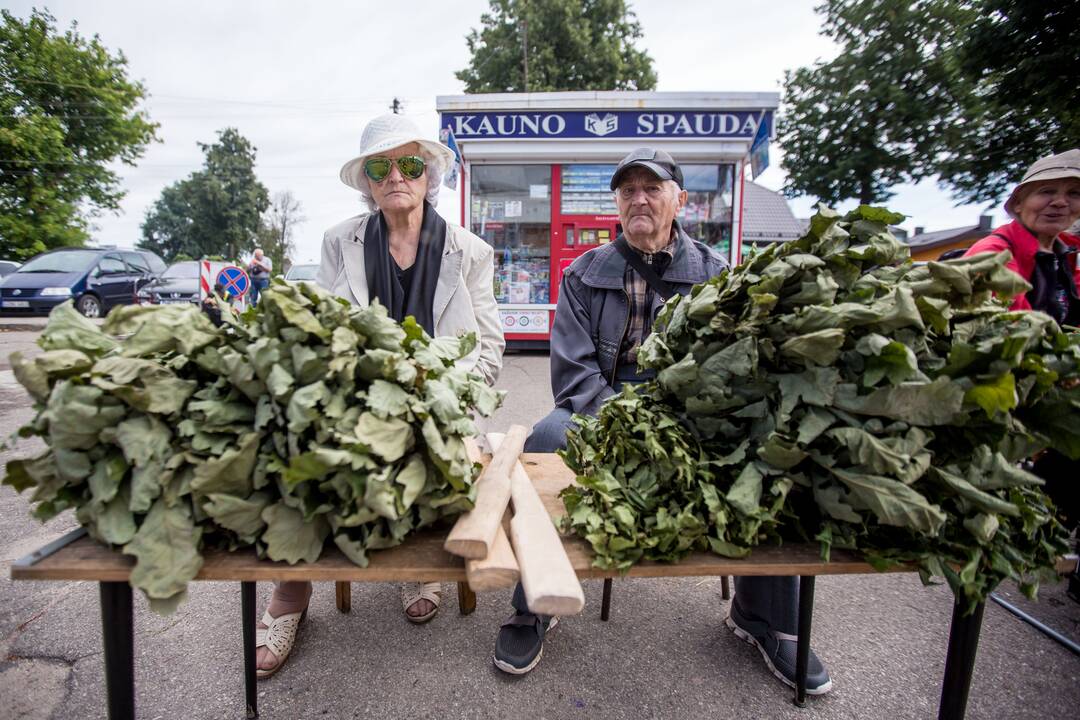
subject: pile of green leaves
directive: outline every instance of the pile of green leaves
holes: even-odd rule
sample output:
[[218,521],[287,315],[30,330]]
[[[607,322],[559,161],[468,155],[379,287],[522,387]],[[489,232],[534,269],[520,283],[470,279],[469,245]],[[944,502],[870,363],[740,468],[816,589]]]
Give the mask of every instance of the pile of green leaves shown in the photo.
[[131,580],[160,609],[174,608],[202,564],[201,548],[255,546],[260,556],[292,563],[317,560],[328,537],[357,565],[367,565],[367,551],[399,544],[411,531],[472,507],[476,466],[467,458],[463,438],[476,434],[470,412],[490,415],[500,403],[501,395],[455,363],[474,348],[475,336],[429,338],[411,318],[398,325],[379,304],[359,309],[307,285],[276,284],[263,293],[258,308],[218,329],[195,306],[125,307],[113,311],[100,329],[66,304],[54,311],[39,341],[45,352],[31,359],[12,354],[14,374],[36,400],[37,416],[20,434],[41,437],[49,448],[37,458],[9,462],[4,484],[31,491],[37,517],[45,520],[71,507],[92,536],[137,557]]
[[1033,595],[1040,569],[1049,567],[1068,546],[1040,480],[1017,464],[1047,446],[1080,457],[1080,336],[1065,333],[1044,314],[1007,312],[1000,299],[1025,291],[1027,284],[1005,267],[1006,253],[915,265],[886,228],[901,217],[865,206],[845,216],[822,210],[802,239],[770,249],[666,304],[639,355],[641,366],[657,371],[654,380],[610,398],[596,418],[580,417],[563,457],[578,476],[579,486],[565,490],[566,525],[590,541],[600,567],[625,569],[641,559],[674,561],[697,549],[738,558],[762,541],[817,539],[826,559],[832,546],[859,550],[880,569],[901,561],[916,564],[925,579],[944,577],[968,608],[1008,577]]

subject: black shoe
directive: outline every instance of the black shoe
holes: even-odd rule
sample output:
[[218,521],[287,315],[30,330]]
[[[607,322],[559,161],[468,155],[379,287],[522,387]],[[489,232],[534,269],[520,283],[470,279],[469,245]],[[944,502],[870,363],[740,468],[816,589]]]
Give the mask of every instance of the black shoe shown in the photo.
[[539,616],[529,613],[523,613],[512,617],[502,625],[497,638],[493,661],[496,667],[506,673],[521,675],[528,673],[539,663],[542,655],[544,636],[558,624],[558,617]]
[[[757,647],[769,668],[776,677],[794,689],[796,683],[796,661],[797,637],[772,630],[765,622],[748,618],[739,612],[736,603],[732,601],[726,624],[741,639]],[[831,680],[825,668],[811,648],[809,655],[806,685],[806,692],[810,695],[821,695],[827,693],[832,687]]]

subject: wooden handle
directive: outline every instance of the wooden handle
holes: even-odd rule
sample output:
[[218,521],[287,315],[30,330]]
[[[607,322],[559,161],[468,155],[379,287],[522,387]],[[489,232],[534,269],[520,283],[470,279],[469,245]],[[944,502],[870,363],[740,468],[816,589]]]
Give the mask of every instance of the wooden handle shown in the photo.
[[[529,610],[537,614],[566,616],[580,613],[584,606],[584,595],[578,578],[563,547],[562,542],[549,514],[520,462],[516,462],[511,473],[511,483],[514,515],[511,524],[510,537],[519,566],[521,581]],[[488,433],[488,440],[493,449],[502,447],[506,440],[498,433]]]
[[461,515],[448,535],[444,545],[446,551],[465,558],[485,559],[492,548],[510,497],[510,474],[522,450],[527,434],[526,428],[516,424],[510,428],[499,451],[494,452],[491,460],[477,481],[477,494],[473,509]]
[[[466,574],[469,587],[475,592],[507,588],[515,585],[519,579],[518,565],[508,538],[501,523],[496,533],[494,544],[485,559],[466,559]],[[465,438],[467,455],[472,462],[481,462],[482,455],[474,438]],[[504,514],[504,525],[506,520],[507,510]]]
[[467,582],[473,591],[480,592],[513,587],[520,578],[519,567],[510,542],[502,526],[497,531],[494,543],[487,557],[483,559],[465,559]]

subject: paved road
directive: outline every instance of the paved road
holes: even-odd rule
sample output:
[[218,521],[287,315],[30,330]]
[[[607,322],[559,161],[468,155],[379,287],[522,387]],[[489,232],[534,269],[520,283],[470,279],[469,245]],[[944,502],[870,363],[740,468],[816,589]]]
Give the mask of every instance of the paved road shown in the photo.
[[[281,673],[259,685],[262,718],[669,718],[911,719],[936,717],[951,601],[945,588],[923,588],[914,575],[823,577],[818,583],[813,646],[831,670],[835,689],[802,711],[792,706],[789,691],[772,678],[753,649],[734,638],[722,625],[727,603],[720,598],[720,579],[616,581],[610,622],[599,621],[600,582],[585,582],[585,614],[566,620],[549,638],[541,665],[530,675],[513,679],[493,669],[490,659],[497,627],[509,613],[509,591],[481,594],[475,614],[460,617],[452,585],[446,585],[441,613],[428,626],[413,626],[402,617],[396,585],[353,585],[353,613],[338,614],[331,585],[318,585],[300,643]],[[7,579],[11,561],[74,526],[68,515],[43,525],[29,517],[28,501],[3,486],[0,501],[0,718],[103,718],[103,675],[97,593],[94,583],[13,583]],[[136,675],[139,718],[242,718],[243,700],[239,584],[193,583],[188,601],[171,617],[157,617],[136,594]],[[1074,718],[1080,705],[1080,660],[992,604],[987,609],[969,711],[969,718]],[[549,410],[547,358],[539,354],[510,354],[498,386],[509,391],[508,402],[486,426],[504,429],[510,422],[532,423]],[[0,435],[6,437],[33,415],[28,400],[11,376],[7,356],[13,349],[33,349],[33,333],[0,329]],[[1024,606],[1080,641],[1080,609],[1059,586],[1044,588],[1042,603]],[[33,451],[32,443],[21,442],[0,461]],[[259,585],[260,613],[270,592],[268,585]]]

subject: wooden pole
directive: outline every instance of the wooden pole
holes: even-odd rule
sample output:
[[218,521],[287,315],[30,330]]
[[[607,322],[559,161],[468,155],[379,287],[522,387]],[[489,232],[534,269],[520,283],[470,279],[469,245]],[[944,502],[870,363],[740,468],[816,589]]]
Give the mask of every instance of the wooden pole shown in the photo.
[[510,497],[510,473],[522,451],[527,432],[523,426],[513,425],[510,429],[500,450],[495,452],[491,460],[477,481],[477,493],[474,508],[468,512],[461,515],[450,532],[444,544],[444,549],[452,554],[467,558],[482,559],[487,557],[492,548]]
[[[487,556],[482,559],[466,559],[466,574],[469,588],[477,592],[513,587],[519,581],[519,570],[511,545],[501,523],[497,530],[494,543]],[[465,442],[469,460],[479,463],[483,458],[474,438],[466,438]],[[504,511],[504,522],[508,511]]]
[[[580,613],[584,606],[584,596],[580,583],[563,547],[560,536],[524,468],[520,462],[515,462],[511,475],[511,488],[514,514],[512,519],[510,536],[519,566],[521,581],[529,610],[537,614],[566,616]],[[499,433],[488,433],[488,442],[498,454],[509,439],[509,435],[504,439]]]

